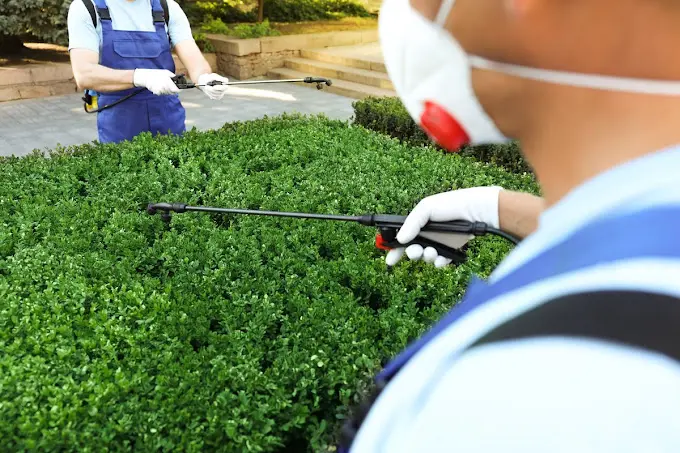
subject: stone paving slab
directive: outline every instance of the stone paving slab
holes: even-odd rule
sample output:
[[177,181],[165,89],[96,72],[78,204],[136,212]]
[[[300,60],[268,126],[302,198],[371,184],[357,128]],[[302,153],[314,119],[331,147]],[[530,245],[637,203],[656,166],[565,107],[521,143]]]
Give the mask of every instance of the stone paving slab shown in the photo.
[[[329,118],[347,120],[353,115],[352,103],[353,99],[295,84],[284,83],[233,87],[221,101],[211,100],[197,89],[181,91],[180,95],[187,114],[187,130],[195,127],[200,130],[217,129],[227,122],[251,120],[267,116],[277,116],[283,113],[326,114]],[[66,146],[88,143],[97,139],[96,114],[84,113],[81,93],[67,95],[0,103],[0,156],[21,156],[29,154],[35,149],[46,151],[59,145]]]

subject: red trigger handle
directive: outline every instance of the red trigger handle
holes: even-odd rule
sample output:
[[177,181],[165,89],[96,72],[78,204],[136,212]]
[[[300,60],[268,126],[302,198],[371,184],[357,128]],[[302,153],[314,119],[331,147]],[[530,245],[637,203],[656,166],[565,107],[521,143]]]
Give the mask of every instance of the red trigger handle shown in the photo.
[[385,240],[380,232],[378,232],[376,236],[376,240],[375,242],[376,248],[388,251],[392,249],[393,248],[387,245],[387,241]]

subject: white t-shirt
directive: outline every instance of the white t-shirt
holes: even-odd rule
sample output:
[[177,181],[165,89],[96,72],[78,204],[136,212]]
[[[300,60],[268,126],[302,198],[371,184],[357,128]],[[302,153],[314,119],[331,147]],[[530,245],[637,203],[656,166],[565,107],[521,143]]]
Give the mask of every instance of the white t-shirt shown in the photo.
[[[69,51],[74,48],[87,49],[100,53],[102,42],[102,31],[99,18],[97,13],[97,27],[93,26],[92,20],[89,12],[82,0],[73,0],[69,8],[68,19],[69,45]],[[113,30],[152,31],[156,29],[153,22],[150,0],[106,0],[112,22]],[[173,46],[185,40],[193,39],[191,28],[185,13],[175,0],[167,0],[169,17],[168,26],[165,27],[170,36]],[[90,1],[96,6],[93,0],[84,0]]]
[[[648,258],[595,266],[536,283],[494,299],[447,328],[407,363],[378,398],[356,437],[351,452],[506,453],[654,453],[680,451],[680,364],[666,355],[592,339],[537,338],[497,342],[477,347],[454,359],[457,353],[500,324],[549,300],[570,294],[601,289],[643,291],[680,297],[680,260]],[[603,214],[636,210],[645,206],[680,205],[680,147],[674,147],[620,166],[585,183],[541,216],[538,230],[515,248],[490,277],[493,282]],[[654,234],[654,225],[650,229],[639,234]]]

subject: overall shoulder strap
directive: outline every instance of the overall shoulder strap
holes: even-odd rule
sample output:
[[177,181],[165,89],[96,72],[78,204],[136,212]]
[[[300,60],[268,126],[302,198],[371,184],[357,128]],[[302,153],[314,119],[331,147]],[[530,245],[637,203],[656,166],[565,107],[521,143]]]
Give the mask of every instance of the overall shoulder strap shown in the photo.
[[[99,16],[100,21],[111,21],[111,17],[106,0],[91,0],[95,5],[97,13]],[[83,0],[87,5],[88,0]],[[95,27],[96,25],[96,17],[95,19]]]
[[[169,10],[167,0],[151,0],[150,2],[152,11],[152,15],[154,23],[164,22],[167,30],[168,40],[172,46],[170,35],[169,18]],[[160,5],[160,9],[158,8]]]
[[92,22],[94,27],[96,28],[97,23],[97,19],[95,10],[95,6],[91,0],[82,0],[83,3],[87,9],[91,17]]
[[154,22],[165,22],[165,25],[169,27],[169,12],[167,0],[151,0],[150,3]]

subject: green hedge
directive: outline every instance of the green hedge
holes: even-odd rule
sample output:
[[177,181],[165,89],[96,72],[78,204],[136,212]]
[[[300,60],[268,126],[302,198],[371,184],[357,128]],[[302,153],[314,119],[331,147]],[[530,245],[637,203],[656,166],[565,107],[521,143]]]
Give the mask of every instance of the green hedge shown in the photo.
[[184,10],[189,19],[192,26],[198,27],[212,20],[213,18],[218,19],[226,23],[249,22],[255,22],[257,19],[257,4],[251,2],[231,1],[200,1],[185,5]]
[[277,22],[315,21],[319,20],[338,19],[344,17],[369,17],[373,15],[359,2],[355,0],[265,0],[264,7],[264,15],[272,21]]
[[[264,17],[273,22],[288,22],[311,21],[338,19],[344,17],[369,17],[373,15],[358,0],[265,0],[264,7]],[[213,17],[226,23],[253,22],[257,21],[257,2],[232,0],[228,1],[199,1],[186,7],[187,14],[195,25],[210,21]]]
[[214,53],[215,49],[212,43],[203,32],[193,32],[193,37],[197,45],[201,51],[205,53]]
[[201,30],[202,32],[209,33],[221,34],[240,39],[245,39],[258,38],[268,36],[279,36],[281,33],[277,30],[271,27],[268,19],[264,19],[262,23],[241,23],[231,28],[220,19],[210,18],[202,25]]
[[0,437],[3,451],[146,451],[299,452],[328,450],[347,410],[367,387],[384,359],[398,352],[459,299],[472,271],[486,276],[510,248],[506,241],[485,237],[472,242],[469,263],[443,270],[406,260],[387,274],[382,252],[374,248],[375,230],[353,224],[258,217],[175,214],[170,226],[142,211],[149,201],[182,201],[194,204],[346,214],[370,212],[404,214],[422,197],[446,189],[491,184],[536,192],[537,188],[530,175],[516,175],[469,159],[406,146],[386,136],[325,118],[282,117],[228,125],[214,132],[189,131],[184,138],[139,136],[133,142],[116,145],[90,145],[56,150],[50,159],[38,155],[0,160]]
[[[420,146],[427,145],[442,149],[433,143],[418,125],[411,117],[399,97],[369,97],[354,103],[354,122],[363,127],[389,135],[413,146]],[[522,155],[520,147],[516,142],[506,144],[466,146],[458,153],[464,156],[470,156],[486,162],[501,166],[513,172],[532,172],[531,168]]]

